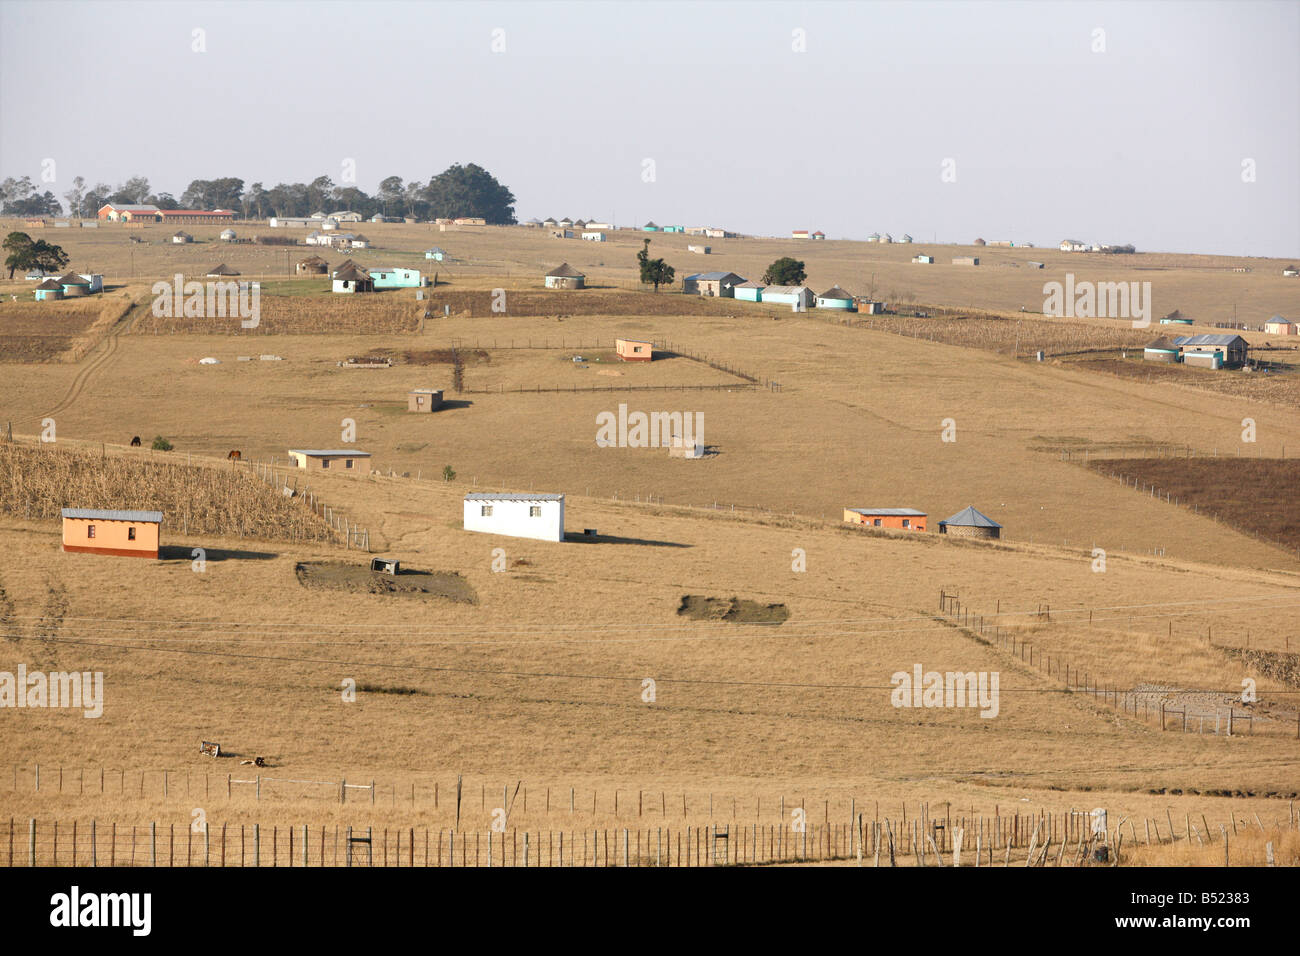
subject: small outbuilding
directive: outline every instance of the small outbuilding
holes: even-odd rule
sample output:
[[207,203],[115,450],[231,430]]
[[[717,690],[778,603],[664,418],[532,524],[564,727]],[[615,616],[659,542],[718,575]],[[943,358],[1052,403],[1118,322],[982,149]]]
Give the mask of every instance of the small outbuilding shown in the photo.
[[328,274],[328,262],[316,254],[299,261],[296,265],[296,275],[324,275]]
[[1289,336],[1297,334],[1297,325],[1279,315],[1275,315],[1264,323],[1264,331],[1269,334]]
[[683,280],[683,292],[687,294],[695,294],[706,297],[734,297],[734,290],[736,286],[745,282],[745,278],[732,272],[715,271],[690,275]]
[[440,407],[443,400],[443,390],[429,388],[415,388],[408,391],[408,412],[430,413]]
[[805,286],[791,286],[771,285],[763,288],[759,300],[765,304],[778,304],[791,305],[802,310],[812,307],[815,297],[811,289]]
[[1143,353],[1144,360],[1171,364],[1180,361],[1180,349],[1171,339],[1160,337],[1144,346]]
[[836,309],[847,311],[856,311],[855,298],[849,293],[836,285],[816,297],[816,308]]
[[328,470],[351,474],[369,474],[371,470],[371,453],[355,450],[288,449],[288,453],[298,468],[312,470]]
[[447,255],[446,251],[439,247],[434,247],[424,251],[425,258],[429,260],[441,261],[445,261]]
[[57,280],[62,288],[63,298],[86,296],[90,294],[92,282],[84,276],[70,272]]
[[238,276],[241,274],[222,263],[209,270],[206,274],[207,277],[233,277]]
[[230,242],[235,240],[237,236],[234,230],[229,228],[224,230],[220,233],[220,240]]
[[564,494],[550,494],[469,493],[463,499],[463,528],[468,531],[559,542],[564,541]]
[[846,508],[842,519],[849,524],[925,532],[927,513],[918,510],[907,508]]
[[985,538],[999,539],[1002,526],[977,510],[972,505],[940,522],[939,527],[940,533],[958,537]]
[[575,269],[565,262],[545,275],[545,288],[558,289],[580,289],[584,287],[585,275]]
[[735,299],[743,301],[747,301],[758,302],[762,301],[762,293],[764,286],[751,280],[737,285],[733,288],[733,294]]
[[173,235],[171,240],[173,244],[188,244],[193,242],[193,236],[183,231],[178,231]]
[[60,300],[64,297],[63,287],[56,279],[46,279],[37,286],[34,291],[36,301]]
[[653,343],[648,341],[616,339],[616,353],[619,359],[625,361],[640,361],[649,362],[653,360]]
[[935,260],[933,256],[929,255],[921,254],[912,258],[911,262],[918,264],[933,264]]
[[157,558],[159,553],[159,532],[163,514],[159,511],[62,508],[62,551],[150,558]]
[[978,257],[970,256],[965,256],[961,257],[954,257],[952,260],[952,264],[956,265],[977,266],[981,263]]
[[332,280],[332,291],[337,293],[354,294],[352,293],[374,292],[374,281],[366,270],[350,262],[333,273]]

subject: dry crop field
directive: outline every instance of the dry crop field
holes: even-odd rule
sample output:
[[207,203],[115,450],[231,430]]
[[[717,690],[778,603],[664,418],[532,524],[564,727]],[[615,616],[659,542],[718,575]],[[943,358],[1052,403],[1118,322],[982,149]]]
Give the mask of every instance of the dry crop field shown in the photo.
[[[87,469],[100,460],[108,495],[134,474],[167,475],[166,555],[158,562],[61,553],[57,520],[7,506],[0,520],[0,668],[103,671],[105,713],[13,710],[0,727],[0,798],[13,816],[187,824],[200,795],[211,822],[449,827],[457,776],[473,795],[460,826],[485,830],[505,788],[528,790],[511,815],[520,827],[604,826],[653,813],[675,824],[768,820],[798,802],[845,821],[854,808],[984,814],[1100,807],[1137,818],[1253,816],[1277,825],[1297,792],[1296,687],[1229,649],[1292,653],[1299,640],[1300,554],[1254,535],[1241,514],[1250,482],[1217,481],[1220,520],[1133,490],[1063,454],[1145,446],[1235,449],[1251,416],[1264,458],[1300,453],[1295,409],[1265,396],[1182,388],[1004,355],[1010,320],[919,320],[916,332],[629,289],[638,234],[600,245],[552,240],[506,228],[437,233],[429,226],[364,226],[378,249],[356,251],[360,264],[413,265],[435,243],[462,261],[439,265],[451,314],[426,317],[411,291],[363,298],[266,293],[261,328],[153,319],[146,307],[150,279],[223,260],[246,275],[284,276],[284,248],[206,245],[128,244],[121,229],[69,230],[75,268],[135,271],[114,282],[138,307],[78,362],[37,362],[5,350],[0,407],[29,455],[46,416]],[[334,534],[308,541],[274,521],[183,526],[170,511],[211,468],[232,476],[277,458],[276,488],[250,480],[249,507],[275,505],[287,448],[338,447],[348,420],[377,468],[374,476],[305,475],[320,500],[370,531],[371,548],[461,592],[309,586],[313,568],[368,561]],[[714,255],[686,257],[684,239],[657,236],[676,265],[756,274],[777,255],[807,253],[812,284],[906,288],[920,301],[976,310],[1016,310],[1049,275],[1016,264],[1031,257],[1109,277],[1115,262],[1042,250],[983,249],[978,270],[908,263],[924,246],[713,240]],[[1257,680],[1260,700],[1250,734],[1162,730],[939,611],[941,590],[1008,636],[1116,691],[1191,709],[1190,693]],[[1158,310],[1213,315],[1231,282],[1239,309],[1285,311],[1288,289],[1267,260],[1232,274],[1230,258],[1138,255],[1118,267],[1153,279]],[[568,529],[598,528],[595,539],[548,543],[462,531],[462,495],[503,489],[565,492]],[[706,459],[673,459],[664,448],[596,447],[597,417],[619,408],[703,414]],[[1001,673],[999,712],[892,706],[891,677],[920,663],[927,670]],[[844,507],[914,507],[937,521],[972,504],[1005,525],[1002,542],[847,529],[838,521]],[[1055,347],[1123,347],[1133,334],[1109,323],[1023,322]],[[697,619],[678,611],[707,599],[785,606],[767,623]],[[538,289],[540,273],[564,258],[609,288],[551,297]],[[678,354],[641,366],[618,364],[608,352],[617,336],[670,342]],[[444,388],[448,405],[431,416],[403,412],[410,387]],[[376,802],[339,803],[336,781],[376,782]],[[394,358],[391,369],[342,369],[340,360],[379,353]],[[125,447],[132,435],[168,437],[172,456]],[[495,287],[517,294],[518,312],[481,309]],[[226,779],[268,778],[259,799]],[[142,480],[122,507],[148,505],[152,487]],[[232,757],[199,756],[199,740],[217,740]],[[452,389],[453,355],[463,360],[465,392]],[[781,386],[754,387],[717,364]],[[195,547],[215,557],[201,572],[190,561]],[[1165,863],[1153,846],[1137,862]]]

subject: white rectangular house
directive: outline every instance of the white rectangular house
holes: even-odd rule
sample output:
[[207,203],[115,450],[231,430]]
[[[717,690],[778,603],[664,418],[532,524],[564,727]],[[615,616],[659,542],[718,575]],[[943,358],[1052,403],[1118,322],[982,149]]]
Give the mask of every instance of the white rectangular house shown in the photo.
[[464,530],[558,542],[564,541],[564,494],[551,494],[471,493],[464,496]]

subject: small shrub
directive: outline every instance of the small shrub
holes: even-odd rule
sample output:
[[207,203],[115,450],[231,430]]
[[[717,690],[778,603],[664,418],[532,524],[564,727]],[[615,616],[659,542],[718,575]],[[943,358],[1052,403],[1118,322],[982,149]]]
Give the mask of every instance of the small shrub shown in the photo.
[[449,464],[443,467],[442,475],[444,482],[452,482],[456,477],[456,473],[452,467]]
[[166,439],[160,435],[155,437],[151,446],[153,450],[166,451],[173,450],[173,445]]

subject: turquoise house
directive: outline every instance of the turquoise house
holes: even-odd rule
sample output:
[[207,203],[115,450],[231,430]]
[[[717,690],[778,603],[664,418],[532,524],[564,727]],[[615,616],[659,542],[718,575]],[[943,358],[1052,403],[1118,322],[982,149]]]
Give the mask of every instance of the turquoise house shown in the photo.
[[735,285],[733,288],[735,299],[745,301],[759,302],[763,301],[762,295],[764,287],[761,285],[752,281],[748,281],[743,283]]
[[657,232],[661,231],[660,227],[651,221],[645,224],[642,228],[642,231],[649,232]]
[[664,226],[662,230],[665,233],[684,233],[685,230],[683,226],[679,225]]
[[54,279],[47,279],[35,287],[35,300],[40,301],[57,300],[64,298],[63,289],[59,282]]
[[816,308],[836,309],[848,311],[856,311],[856,306],[852,295],[836,285],[816,297]]
[[759,301],[768,304],[778,304],[797,305],[804,309],[811,307],[815,296],[807,286],[766,286],[761,291]]
[[415,288],[424,286],[424,281],[419,270],[402,268],[367,269],[373,282],[375,289],[394,288]]

